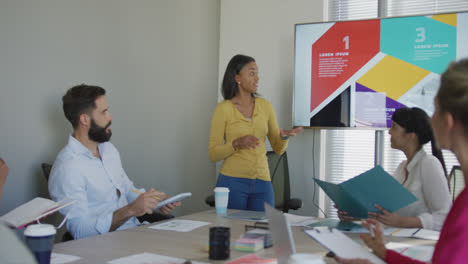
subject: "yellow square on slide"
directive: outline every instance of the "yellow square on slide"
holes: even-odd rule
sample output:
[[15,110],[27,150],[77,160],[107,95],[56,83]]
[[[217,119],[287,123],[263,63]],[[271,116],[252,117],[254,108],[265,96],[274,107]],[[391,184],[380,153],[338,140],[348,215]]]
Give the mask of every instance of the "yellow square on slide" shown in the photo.
[[457,15],[455,14],[440,14],[438,15],[433,15],[431,18],[438,21],[442,22],[455,27],[457,26]]
[[378,63],[357,81],[359,83],[377,92],[385,92],[387,97],[396,100],[408,91],[431,72],[391,56],[387,55]]

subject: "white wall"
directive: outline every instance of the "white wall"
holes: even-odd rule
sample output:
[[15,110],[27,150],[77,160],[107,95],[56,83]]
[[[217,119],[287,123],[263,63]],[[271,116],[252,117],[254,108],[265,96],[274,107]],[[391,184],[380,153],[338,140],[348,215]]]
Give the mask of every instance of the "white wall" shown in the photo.
[[112,141],[120,151],[127,174],[139,186],[149,188],[153,186],[170,194],[190,190],[195,196],[187,201],[175,214],[189,213],[206,207],[203,199],[213,186],[215,166],[208,159],[207,146],[211,113],[217,102],[217,90],[219,34],[219,0],[88,0],[72,1],[50,0],[1,0],[0,5],[0,156],[6,160],[11,170],[4,189],[0,207],[0,215],[37,196],[47,196],[47,186],[40,169],[41,162],[53,162],[58,152],[66,143],[71,127],[64,117],[61,107],[61,97],[70,86],[83,83],[100,85],[107,89],[110,111],[114,118]]
[[[323,19],[323,1],[313,0],[297,0],[293,1],[275,0],[221,0],[220,36],[219,72],[218,87],[221,82],[227,64],[232,56],[239,53],[255,57],[260,72],[259,93],[273,104],[281,127],[290,128],[292,124],[292,104],[294,61],[294,27],[295,23],[318,22]],[[291,192],[293,196],[302,198],[305,207],[295,213],[307,215],[315,215],[317,210],[312,204],[313,194],[312,173],[319,175],[319,155],[320,135],[319,131],[308,129],[290,141],[288,149],[288,155],[292,185]]]

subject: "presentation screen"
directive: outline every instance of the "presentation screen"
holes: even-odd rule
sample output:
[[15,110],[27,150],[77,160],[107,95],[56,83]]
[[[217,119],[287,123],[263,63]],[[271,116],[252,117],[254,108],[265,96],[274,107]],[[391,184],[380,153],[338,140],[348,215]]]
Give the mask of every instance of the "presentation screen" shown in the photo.
[[295,24],[295,60],[293,117],[295,126],[316,127],[345,127],[369,129],[385,129],[391,127],[391,117],[396,109],[403,107],[421,107],[431,116],[434,110],[433,100],[440,82],[440,76],[447,67],[450,62],[468,56],[468,12],[418,16],[352,21],[300,24]]

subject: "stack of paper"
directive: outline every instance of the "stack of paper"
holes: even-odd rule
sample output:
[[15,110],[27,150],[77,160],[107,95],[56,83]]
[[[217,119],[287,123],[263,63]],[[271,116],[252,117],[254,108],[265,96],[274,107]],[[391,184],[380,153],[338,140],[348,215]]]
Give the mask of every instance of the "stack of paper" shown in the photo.
[[239,250],[237,251],[251,252],[255,252],[264,248],[264,242],[263,238],[254,239],[250,238],[241,238],[237,240],[236,240],[234,244],[234,249]]
[[175,219],[158,224],[150,226],[147,228],[158,230],[176,231],[179,232],[190,232],[200,227],[211,224],[208,222],[197,221],[191,220],[179,219]]

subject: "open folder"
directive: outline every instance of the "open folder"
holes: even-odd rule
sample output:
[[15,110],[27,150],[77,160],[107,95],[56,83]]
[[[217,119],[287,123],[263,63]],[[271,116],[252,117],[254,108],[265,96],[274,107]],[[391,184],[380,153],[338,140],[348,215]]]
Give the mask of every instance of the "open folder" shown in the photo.
[[322,188],[332,201],[336,204],[339,209],[347,212],[351,216],[357,218],[368,218],[368,212],[381,212],[373,205],[377,204],[389,211],[393,212],[416,201],[416,197],[384,170],[380,165],[340,184],[336,184],[314,179],[318,185]]

